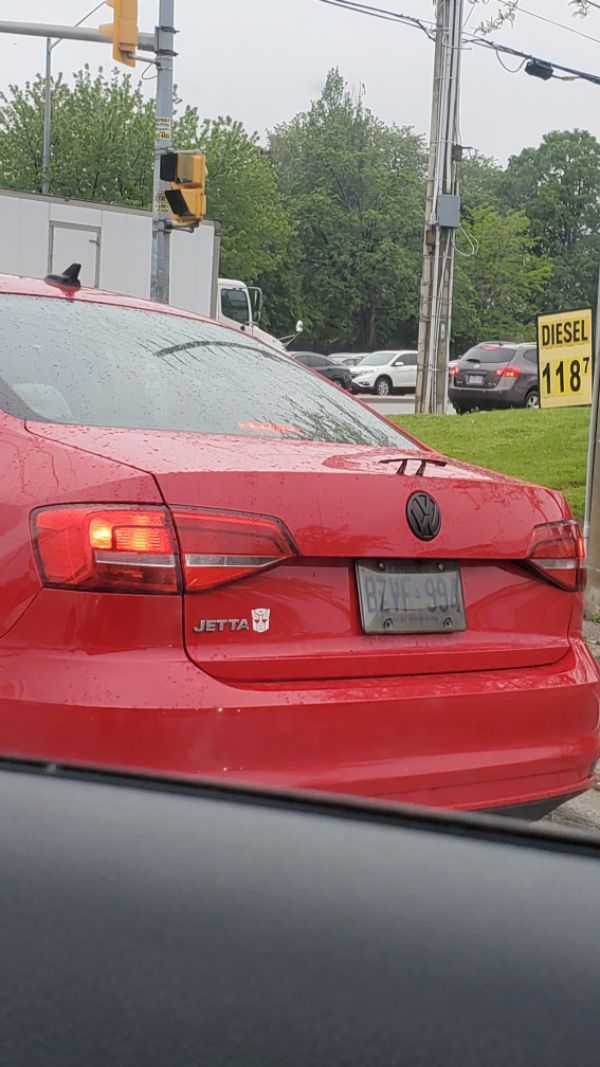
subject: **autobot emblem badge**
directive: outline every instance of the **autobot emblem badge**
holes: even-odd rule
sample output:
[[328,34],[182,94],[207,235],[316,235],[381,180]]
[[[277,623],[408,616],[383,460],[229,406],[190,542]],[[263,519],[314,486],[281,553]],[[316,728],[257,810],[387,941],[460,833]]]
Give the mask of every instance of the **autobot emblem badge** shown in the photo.
[[259,608],[252,610],[252,624],[254,632],[263,633],[268,632],[270,628],[270,609]]

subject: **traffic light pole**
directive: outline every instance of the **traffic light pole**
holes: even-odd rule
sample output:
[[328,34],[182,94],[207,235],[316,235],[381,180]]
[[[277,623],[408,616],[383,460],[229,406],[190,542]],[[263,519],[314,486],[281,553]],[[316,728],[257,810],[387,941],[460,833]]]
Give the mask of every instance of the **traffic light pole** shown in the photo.
[[173,75],[174,57],[174,0],[160,0],[159,23],[156,34],[157,86],[156,99],[154,192],[153,190],[153,222],[151,298],[158,303],[168,303],[170,286],[170,244],[171,228],[169,208],[164,194],[167,187],[160,177],[160,163],[162,155],[172,148],[174,81]]
[[[52,24],[47,24],[12,22],[1,20],[0,25],[0,33],[23,36],[29,36],[96,43],[106,46],[107,42],[106,35],[97,30]],[[140,33],[138,37],[137,48],[140,51],[154,52],[156,44],[154,34]]]

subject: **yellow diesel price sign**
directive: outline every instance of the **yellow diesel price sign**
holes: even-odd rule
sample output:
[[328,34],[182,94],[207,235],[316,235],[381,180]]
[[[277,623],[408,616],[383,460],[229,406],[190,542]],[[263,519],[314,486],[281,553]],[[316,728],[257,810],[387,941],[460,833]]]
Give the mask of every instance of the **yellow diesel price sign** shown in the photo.
[[591,405],[592,399],[593,315],[591,307],[572,311],[540,315],[537,324],[540,395],[540,406],[544,408]]

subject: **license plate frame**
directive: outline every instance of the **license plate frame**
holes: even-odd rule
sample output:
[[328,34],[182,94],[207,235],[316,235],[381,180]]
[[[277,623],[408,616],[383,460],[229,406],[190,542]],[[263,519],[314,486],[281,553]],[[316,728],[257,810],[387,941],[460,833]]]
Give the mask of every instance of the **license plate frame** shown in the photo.
[[385,635],[438,633],[449,634],[463,632],[467,629],[462,573],[459,563],[452,561],[385,560],[357,560],[355,567],[361,622],[364,633],[372,635]]

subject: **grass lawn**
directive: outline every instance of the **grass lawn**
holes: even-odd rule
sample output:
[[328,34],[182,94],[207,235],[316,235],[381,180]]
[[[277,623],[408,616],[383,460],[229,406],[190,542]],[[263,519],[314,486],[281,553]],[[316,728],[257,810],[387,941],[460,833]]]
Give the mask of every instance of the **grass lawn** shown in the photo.
[[546,411],[514,410],[471,414],[463,416],[396,416],[392,420],[435,449],[452,457],[535,483],[558,489],[564,493],[576,515],[582,519],[584,507],[589,417],[588,407]]

